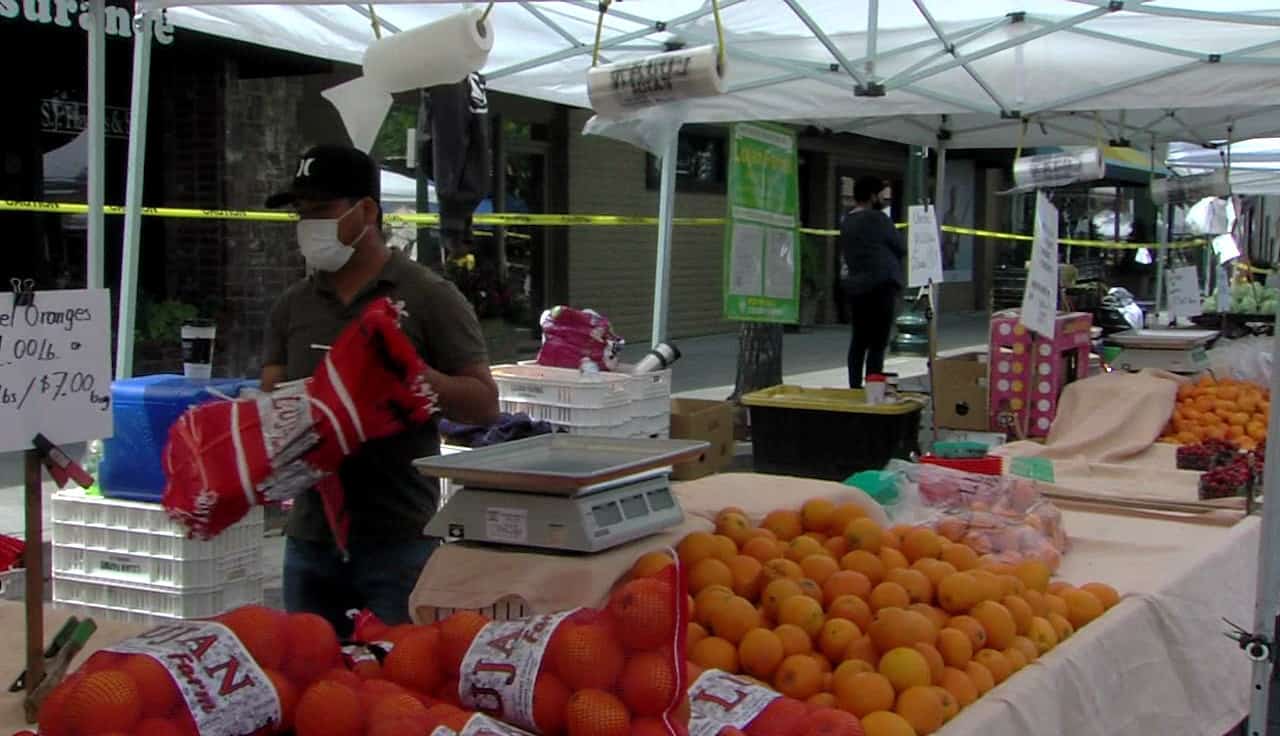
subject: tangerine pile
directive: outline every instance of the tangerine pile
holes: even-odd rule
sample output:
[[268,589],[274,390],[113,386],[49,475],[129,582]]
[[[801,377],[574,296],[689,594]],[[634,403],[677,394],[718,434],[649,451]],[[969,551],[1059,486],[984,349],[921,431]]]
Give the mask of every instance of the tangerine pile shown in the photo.
[[[1050,580],[1052,573],[1043,561],[1030,558],[1013,566],[981,557],[971,548],[923,527],[882,528],[855,504],[838,504],[822,498],[807,500],[801,509],[771,511],[757,527],[741,509],[726,508],[717,515],[715,533],[697,531],[686,536],[676,550],[686,570],[693,615],[687,631],[687,656],[698,667],[746,675],[790,697],[816,705],[837,707],[861,718],[867,736],[933,733],[964,707],[1092,621],[1119,600],[1115,590],[1099,582],[1078,587]],[[656,561],[647,555],[637,562],[638,573]]]
[[1229,440],[1237,447],[1246,451],[1255,450],[1266,438],[1270,404],[1269,390],[1259,384],[1229,379],[1216,379],[1206,373],[1198,382],[1184,384],[1179,387],[1177,405],[1160,441],[1183,445],[1193,445],[1208,440]]

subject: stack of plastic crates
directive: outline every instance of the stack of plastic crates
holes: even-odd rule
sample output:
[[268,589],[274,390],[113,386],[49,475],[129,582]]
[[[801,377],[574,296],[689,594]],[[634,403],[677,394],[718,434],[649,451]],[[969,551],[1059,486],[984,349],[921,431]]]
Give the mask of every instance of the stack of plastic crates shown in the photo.
[[635,375],[621,371],[584,374],[576,370],[542,366],[533,364],[495,366],[491,371],[499,390],[500,410],[509,413],[525,413],[533,419],[548,422],[558,430],[584,435],[631,438],[665,438],[669,435],[671,371]]
[[78,491],[63,491],[53,496],[53,599],[59,606],[102,619],[143,623],[214,616],[236,607],[263,601],[263,507],[254,506],[246,517],[211,541],[188,540],[185,530],[167,516],[161,505],[85,495]]

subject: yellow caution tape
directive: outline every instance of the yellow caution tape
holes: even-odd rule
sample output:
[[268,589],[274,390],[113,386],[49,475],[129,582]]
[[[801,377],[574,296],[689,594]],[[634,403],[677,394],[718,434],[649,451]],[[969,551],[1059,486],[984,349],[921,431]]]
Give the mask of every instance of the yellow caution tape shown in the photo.
[[[492,213],[475,215],[472,222],[477,225],[508,226],[653,226],[659,223],[658,217],[640,216]],[[296,221],[297,215],[291,212],[161,207],[142,207],[142,215],[167,218],[283,222]],[[52,214],[80,215],[87,214],[89,205],[81,203],[0,200],[0,211],[42,212]],[[1080,247],[1133,250],[1144,248],[1155,250],[1161,246],[1157,243],[1137,243],[1072,239],[1060,239],[1059,244]],[[1032,242],[1033,236],[953,226],[942,226],[941,230],[946,233],[994,239]],[[424,225],[437,225],[440,219],[438,213],[386,213],[384,222]],[[674,218],[673,224],[679,226],[724,226],[726,218],[698,218]],[[1167,243],[1168,250],[1202,247],[1209,243],[1206,239]],[[806,228],[799,228],[799,234],[826,237],[839,236],[839,230]],[[104,206],[104,214],[123,215],[125,208],[115,205]],[[904,229],[906,224],[897,224],[898,229]]]

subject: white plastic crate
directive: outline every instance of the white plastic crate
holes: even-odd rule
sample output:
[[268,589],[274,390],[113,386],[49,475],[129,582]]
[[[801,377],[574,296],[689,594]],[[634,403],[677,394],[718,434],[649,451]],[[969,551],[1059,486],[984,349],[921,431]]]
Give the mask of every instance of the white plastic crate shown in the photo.
[[53,549],[54,576],[72,575],[103,580],[181,588],[208,588],[239,580],[262,576],[265,572],[261,546],[213,559],[177,560],[140,554],[99,550],[56,544]]
[[664,399],[669,400],[671,395],[672,373],[671,368],[653,372],[637,374],[631,373],[633,366],[628,364],[618,364],[618,372],[623,375],[627,375],[629,379],[628,387],[634,398],[638,400],[651,399]]
[[187,619],[212,617],[241,606],[263,603],[263,580],[261,576],[234,581],[220,586],[187,589],[125,583],[62,574],[53,579],[53,600],[59,606],[109,620],[142,623],[154,623],[177,619]]
[[53,494],[52,502],[53,543],[97,550],[123,552],[184,561],[216,559],[262,546],[264,517],[262,506],[253,506],[244,518],[212,540],[205,541],[188,538],[186,529],[170,518],[159,504],[128,501],[87,495],[77,491],[64,491]]
[[528,402],[502,399],[499,403],[501,411],[509,413],[524,413],[535,420],[548,422],[558,427],[565,427],[571,431],[595,427],[618,427],[638,416],[653,416],[661,412],[664,408],[669,412],[669,398],[634,400],[618,406],[594,409],[547,405],[536,402]]
[[492,367],[491,373],[497,385],[500,400],[527,402],[550,406],[598,409],[626,404],[634,398],[627,375],[605,372],[585,376],[576,370],[542,366],[534,364],[515,364]]

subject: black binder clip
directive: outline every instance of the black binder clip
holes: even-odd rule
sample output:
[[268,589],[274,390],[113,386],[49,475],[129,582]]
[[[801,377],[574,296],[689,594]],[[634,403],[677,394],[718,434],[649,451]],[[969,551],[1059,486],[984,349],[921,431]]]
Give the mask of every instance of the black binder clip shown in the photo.
[[29,278],[25,279],[15,277],[11,279],[11,284],[14,295],[14,306],[19,307],[28,307],[34,304],[35,293],[34,288],[35,284],[34,280]]

